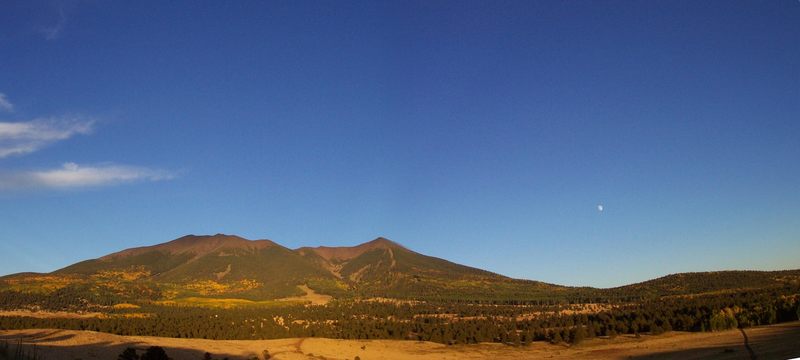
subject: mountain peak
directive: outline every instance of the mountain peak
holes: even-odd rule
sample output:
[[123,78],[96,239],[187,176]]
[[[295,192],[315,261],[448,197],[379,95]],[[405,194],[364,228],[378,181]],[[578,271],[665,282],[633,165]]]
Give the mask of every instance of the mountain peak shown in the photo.
[[399,247],[404,248],[401,245],[386,238],[382,237],[377,237],[377,238],[368,242],[359,245],[356,247],[365,246],[369,246],[374,248],[393,247]]
[[333,259],[342,260],[348,260],[357,257],[366,252],[376,249],[407,249],[401,245],[383,237],[378,237],[373,240],[355,246],[345,247],[330,247],[326,246],[310,247],[306,247],[297,249],[301,251],[312,251],[323,258],[329,261]]

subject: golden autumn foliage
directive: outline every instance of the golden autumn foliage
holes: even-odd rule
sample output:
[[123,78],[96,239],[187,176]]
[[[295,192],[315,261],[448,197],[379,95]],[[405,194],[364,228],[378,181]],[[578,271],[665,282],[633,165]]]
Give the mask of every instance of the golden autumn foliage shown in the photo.
[[237,293],[246,291],[256,289],[262,286],[262,284],[254,280],[249,279],[245,279],[234,282],[222,283],[211,280],[206,280],[198,281],[185,285],[187,289],[195,291],[202,295],[216,295],[230,293]]
[[127,303],[120,303],[112,306],[113,308],[118,310],[123,309],[137,309],[141,307],[138,305]]
[[32,276],[21,278],[15,278],[3,280],[10,290],[25,293],[35,293],[48,294],[75,283],[84,282],[81,279],[70,276],[48,275],[43,275],[39,276]]
[[99,280],[113,280],[128,281],[132,281],[150,276],[151,272],[142,268],[133,268],[129,270],[106,270],[100,271],[92,275],[92,278]]

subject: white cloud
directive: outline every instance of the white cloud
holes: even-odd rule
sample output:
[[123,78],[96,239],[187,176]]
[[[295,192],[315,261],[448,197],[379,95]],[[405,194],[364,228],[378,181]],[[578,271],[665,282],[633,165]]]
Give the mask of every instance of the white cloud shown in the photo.
[[0,122],[0,158],[7,157],[13,155],[20,155],[30,153],[38,150],[50,144],[58,141],[67,139],[75,135],[82,134],[89,134],[93,129],[94,121],[78,119],[39,119],[26,122]]
[[[6,191],[40,189],[70,189],[106,186],[132,182],[169,180],[175,177],[172,172],[144,167],[106,163],[94,165],[80,166],[73,162],[68,162],[57,168],[33,170],[0,170],[0,192]],[[42,118],[28,121],[5,122],[0,120],[0,159],[15,155],[25,155],[39,150],[51,144],[71,138],[77,135],[87,135],[94,131],[94,120],[77,117],[59,117],[57,118]],[[13,105],[6,98],[4,94],[0,93],[0,111],[4,110],[13,111]]]
[[174,178],[174,174],[166,171],[134,166],[108,164],[92,166],[80,166],[75,163],[69,162],[63,164],[60,168],[45,170],[4,173],[0,173],[0,190],[33,189],[63,189],[104,186],[141,181],[153,181],[168,180]]
[[0,93],[0,111],[13,112],[14,110],[14,105],[8,100],[6,95],[4,93]]

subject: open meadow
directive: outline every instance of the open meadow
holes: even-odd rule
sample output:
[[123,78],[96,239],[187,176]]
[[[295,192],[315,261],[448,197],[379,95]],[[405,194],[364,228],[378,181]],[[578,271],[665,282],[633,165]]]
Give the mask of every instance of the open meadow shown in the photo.
[[615,338],[597,338],[572,346],[551,344],[540,342],[518,347],[489,343],[450,346],[431,342],[392,340],[346,340],[319,338],[296,338],[272,340],[216,340],[134,336],[121,336],[98,332],[49,329],[8,330],[0,331],[0,338],[8,344],[11,352],[20,344],[30,353],[35,346],[38,359],[82,359],[113,360],[129,346],[143,353],[149,346],[161,346],[173,360],[203,359],[204,353],[209,352],[214,359],[266,359],[265,354],[271,359],[383,359],[535,359],[541,358],[558,359],[743,359],[751,358],[770,359],[800,357],[800,321],[775,325],[707,333],[670,332],[659,336],[619,336]]

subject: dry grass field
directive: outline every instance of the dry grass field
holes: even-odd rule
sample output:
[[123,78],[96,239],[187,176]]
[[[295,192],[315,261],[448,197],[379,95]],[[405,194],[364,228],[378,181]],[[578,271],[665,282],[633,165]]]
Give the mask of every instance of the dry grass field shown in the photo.
[[800,356],[800,321],[770,326],[751,328],[742,333],[738,330],[710,333],[691,333],[673,332],[658,336],[643,336],[639,338],[621,336],[614,339],[593,339],[576,346],[556,345],[540,343],[518,348],[497,344],[462,345],[450,346],[428,342],[384,340],[344,340],[313,338],[246,341],[229,340],[180,339],[156,337],[121,336],[95,332],[43,329],[15,330],[0,331],[0,338],[14,345],[20,340],[30,349],[34,343],[39,353],[46,359],[113,359],[128,346],[143,350],[150,346],[162,346],[174,360],[201,359],[205,351],[217,358],[243,359],[262,358],[266,349],[273,359],[353,359],[357,356],[361,359],[536,359],[726,359],[785,359]]

